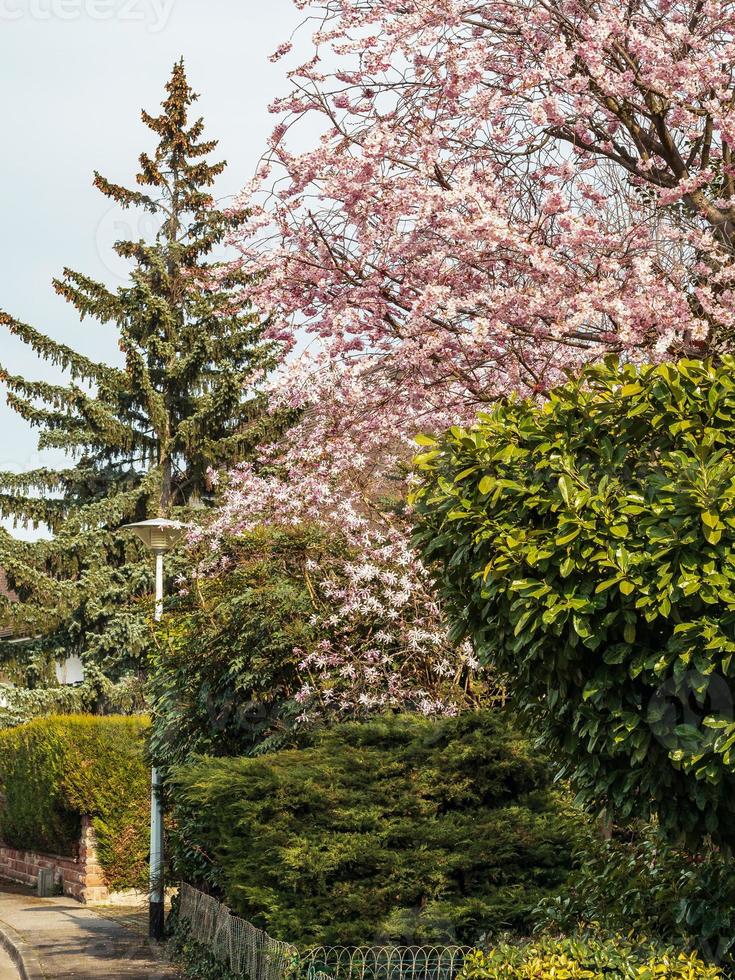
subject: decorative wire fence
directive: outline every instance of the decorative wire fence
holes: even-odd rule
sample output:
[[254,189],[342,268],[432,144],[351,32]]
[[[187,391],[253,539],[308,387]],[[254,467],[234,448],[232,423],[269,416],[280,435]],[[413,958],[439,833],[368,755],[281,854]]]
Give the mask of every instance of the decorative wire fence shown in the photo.
[[414,946],[410,947],[325,947],[310,949],[301,956],[301,962],[308,967],[308,980],[399,980],[453,980],[461,970],[470,948],[455,946],[444,947],[432,946]]
[[310,980],[454,980],[461,970],[470,948],[457,946],[395,947],[316,947],[300,953],[293,945],[272,939],[267,933],[231,913],[229,909],[211,897],[183,883],[180,887],[179,916],[187,924],[192,938],[209,949],[214,958],[236,975],[253,980],[288,980],[297,976]]

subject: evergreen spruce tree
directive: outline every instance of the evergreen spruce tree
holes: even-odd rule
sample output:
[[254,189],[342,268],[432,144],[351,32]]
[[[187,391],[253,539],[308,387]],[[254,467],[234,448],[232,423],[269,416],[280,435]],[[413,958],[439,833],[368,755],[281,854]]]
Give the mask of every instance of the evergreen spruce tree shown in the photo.
[[203,139],[203,120],[189,121],[190,108],[197,98],[189,86],[183,61],[175,65],[160,115],[141,114],[144,122],[159,140],[154,155],[141,154],[136,190],[129,190],[95,173],[96,188],[123,208],[144,208],[158,219],[156,241],[121,241],[114,246],[118,254],[133,263],[129,283],[115,291],[69,268],[53,286],[80,314],[116,328],[125,366],[117,367],[91,360],[0,311],[0,322],[40,357],[65,370],[69,383],[58,385],[30,381],[2,370],[10,407],[40,431],[39,448],[66,450],[71,464],[67,469],[0,474],[0,515],[21,524],[49,527],[52,539],[23,543],[6,532],[0,533],[0,563],[20,601],[2,609],[5,621],[11,615],[15,633],[32,639],[0,645],[0,657],[28,686],[44,685],[55,662],[75,653],[83,660],[89,682],[103,686],[141,672],[149,639],[148,604],[139,600],[151,589],[151,560],[133,536],[119,530],[124,523],[156,516],[183,517],[212,500],[208,471],[244,459],[270,427],[257,381],[274,366],[275,350],[262,339],[263,325],[243,301],[248,283],[211,255],[245,216],[217,209],[210,189],[227,164],[206,162],[217,141]]

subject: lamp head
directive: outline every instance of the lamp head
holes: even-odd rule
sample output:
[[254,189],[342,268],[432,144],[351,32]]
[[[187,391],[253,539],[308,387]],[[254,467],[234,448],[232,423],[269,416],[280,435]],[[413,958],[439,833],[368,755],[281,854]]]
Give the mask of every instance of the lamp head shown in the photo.
[[135,533],[151,551],[157,554],[164,554],[172,550],[185,533],[188,526],[180,522],[168,520],[163,517],[122,526],[121,530],[129,530]]

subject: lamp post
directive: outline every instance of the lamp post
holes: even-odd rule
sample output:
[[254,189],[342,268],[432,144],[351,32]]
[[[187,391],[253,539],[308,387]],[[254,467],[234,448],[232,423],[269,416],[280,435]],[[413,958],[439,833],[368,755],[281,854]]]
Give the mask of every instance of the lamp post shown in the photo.
[[[164,935],[164,900],[165,894],[164,877],[163,819],[160,775],[157,769],[153,767],[151,785],[150,858],[149,932],[150,939],[161,941]],[[163,566],[164,555],[170,552],[186,531],[186,526],[175,521],[158,518],[123,526],[122,530],[129,530],[135,533],[154,554],[156,565],[155,620],[159,621],[162,617],[164,589]]]

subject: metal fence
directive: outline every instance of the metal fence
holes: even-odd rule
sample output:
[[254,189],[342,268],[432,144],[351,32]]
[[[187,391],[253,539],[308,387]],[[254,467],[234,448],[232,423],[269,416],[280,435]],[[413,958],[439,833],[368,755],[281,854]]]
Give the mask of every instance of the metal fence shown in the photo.
[[273,939],[266,933],[245,920],[232,915],[229,909],[211,897],[183,883],[180,887],[179,915],[188,925],[192,938],[208,948],[216,959],[236,975],[246,977],[250,980],[283,980],[292,973],[298,957],[295,947]]
[[292,980],[297,977],[307,980],[453,980],[461,970],[469,948],[456,946],[442,947],[316,947],[300,953],[294,946],[273,939],[265,932],[231,913],[229,909],[211,897],[183,883],[180,887],[179,915],[187,924],[193,939],[209,948],[213,956],[233,973],[251,980]]
[[308,950],[301,956],[301,962],[307,966],[309,980],[371,980],[453,980],[461,970],[469,948],[454,946],[445,947],[429,946],[387,947],[324,947]]

